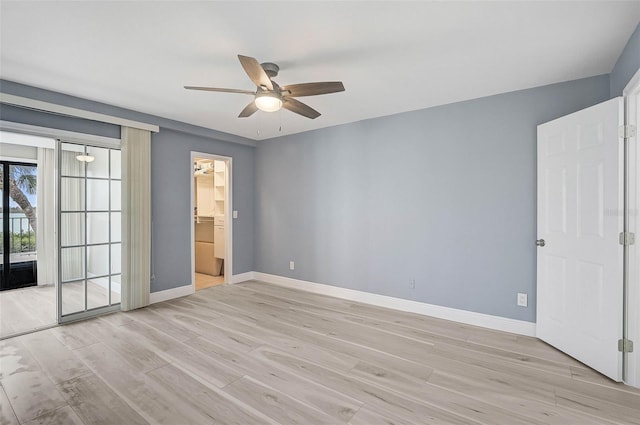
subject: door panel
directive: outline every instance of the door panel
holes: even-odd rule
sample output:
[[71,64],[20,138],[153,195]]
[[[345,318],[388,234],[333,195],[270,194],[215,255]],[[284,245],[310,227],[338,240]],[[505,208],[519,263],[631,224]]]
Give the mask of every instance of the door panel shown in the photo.
[[60,312],[59,321],[64,322],[86,317],[103,312],[119,309],[120,298],[121,246],[120,153],[117,149],[99,147],[73,143],[59,143],[60,193],[60,274],[59,296],[60,300]]
[[36,216],[37,166],[30,163],[22,163],[7,161],[1,161],[0,176],[1,188],[2,208],[0,212],[2,219],[0,266],[0,290],[7,290],[37,285],[37,266],[36,235],[37,221]]
[[538,248],[537,267],[537,336],[545,341],[617,381],[621,380],[622,356],[617,349],[617,340],[622,337],[623,275],[623,250],[617,239],[623,221],[622,164],[623,152],[617,129],[622,124],[623,103],[621,97],[538,126],[538,237],[545,240],[545,245]]
[[602,160],[596,164],[578,165],[577,170],[577,228],[579,237],[593,237],[604,238],[604,165]]

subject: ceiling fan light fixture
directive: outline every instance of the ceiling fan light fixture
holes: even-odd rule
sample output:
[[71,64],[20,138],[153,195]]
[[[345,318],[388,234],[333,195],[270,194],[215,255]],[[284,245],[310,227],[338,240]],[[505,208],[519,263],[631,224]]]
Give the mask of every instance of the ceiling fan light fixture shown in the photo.
[[94,161],[95,157],[91,155],[87,154],[80,154],[76,156],[76,159],[81,162],[85,162],[89,163]]
[[281,109],[283,104],[282,100],[277,96],[271,93],[266,93],[262,94],[257,94],[255,100],[255,104],[257,107],[259,109],[266,112],[273,112],[277,111]]

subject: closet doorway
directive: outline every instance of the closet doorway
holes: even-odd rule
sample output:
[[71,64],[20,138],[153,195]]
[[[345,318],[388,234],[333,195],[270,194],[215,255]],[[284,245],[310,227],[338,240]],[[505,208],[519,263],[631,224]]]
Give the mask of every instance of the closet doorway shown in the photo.
[[231,158],[205,153],[191,152],[191,195],[192,219],[191,233],[192,253],[192,284],[195,291],[230,282],[231,267]]

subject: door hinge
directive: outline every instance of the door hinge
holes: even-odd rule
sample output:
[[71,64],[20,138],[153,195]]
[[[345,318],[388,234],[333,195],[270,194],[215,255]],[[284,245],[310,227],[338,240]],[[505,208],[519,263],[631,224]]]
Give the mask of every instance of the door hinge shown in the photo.
[[634,125],[621,125],[623,126],[619,126],[619,137],[622,138],[626,139],[631,138],[636,136],[636,126]]
[[619,237],[619,241],[620,245],[627,246],[633,245],[635,242],[635,234],[631,232],[620,232]]
[[633,352],[633,341],[626,339],[619,339],[618,342],[618,351],[622,352],[623,353],[629,353]]

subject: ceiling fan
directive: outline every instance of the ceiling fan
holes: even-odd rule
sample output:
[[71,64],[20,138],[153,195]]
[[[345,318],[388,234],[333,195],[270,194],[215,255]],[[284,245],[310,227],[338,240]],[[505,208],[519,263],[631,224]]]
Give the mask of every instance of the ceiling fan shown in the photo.
[[313,82],[280,86],[271,79],[278,75],[279,68],[276,64],[267,62],[261,64],[253,57],[238,55],[241,64],[248,76],[257,87],[256,91],[208,87],[184,86],[184,89],[246,94],[256,97],[239,113],[239,118],[249,117],[259,109],[268,112],[273,112],[283,108],[313,120],[322,114],[294,98],[298,97],[319,95],[345,91],[343,82]]

